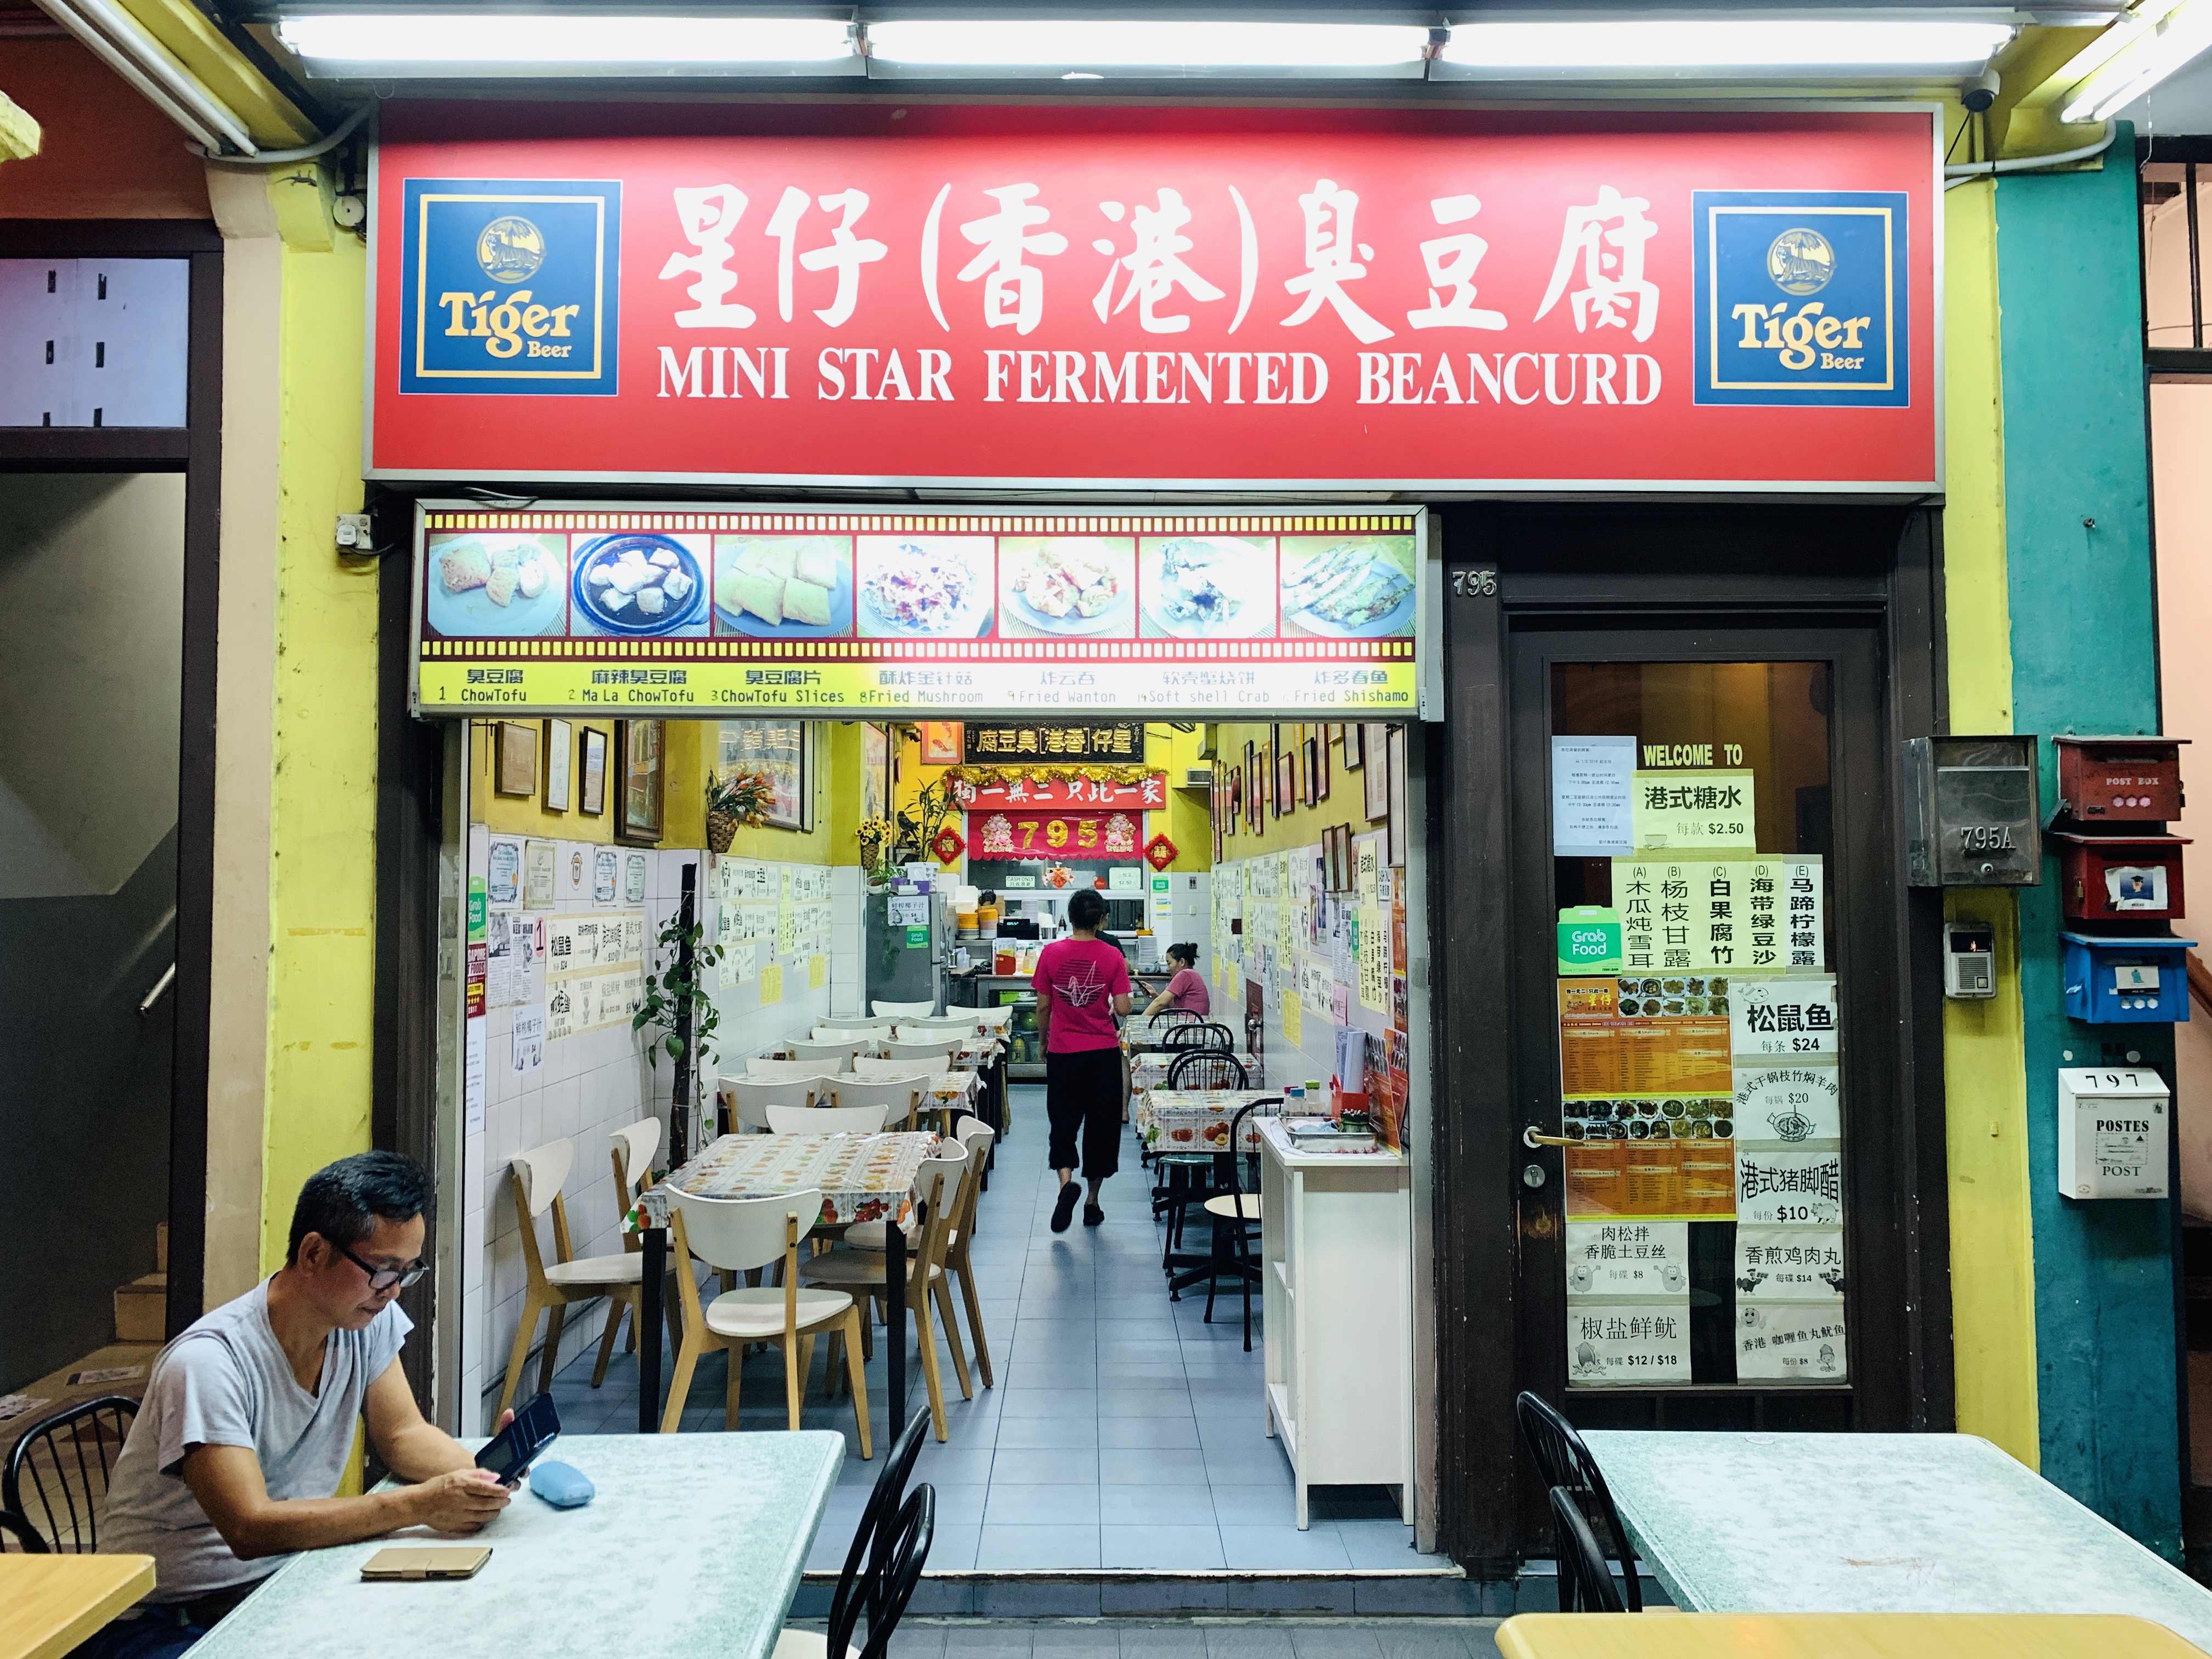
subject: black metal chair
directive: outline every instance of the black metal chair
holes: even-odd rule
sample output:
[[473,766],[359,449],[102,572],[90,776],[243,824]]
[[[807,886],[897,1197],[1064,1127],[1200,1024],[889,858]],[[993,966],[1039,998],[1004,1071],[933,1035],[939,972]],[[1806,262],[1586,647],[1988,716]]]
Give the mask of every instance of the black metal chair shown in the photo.
[[923,1483],[909,1495],[889,1528],[890,1541],[883,1567],[869,1573],[870,1583],[842,1625],[833,1620],[828,1633],[825,1652],[840,1659],[849,1653],[859,1603],[869,1607],[867,1639],[858,1650],[860,1659],[886,1659],[890,1640],[919,1582],[934,1540],[934,1486]]
[[98,1526],[112,1469],[138,1410],[137,1401],[111,1395],[87,1401],[49,1417],[27,1429],[10,1452],[0,1488],[0,1507],[27,1518],[58,1553],[91,1553],[98,1550]]
[[[1242,1176],[1246,1156],[1241,1150],[1245,1121],[1262,1107],[1281,1108],[1280,1096],[1255,1101],[1240,1109],[1231,1119],[1227,1156],[1216,1167],[1226,1164],[1228,1190],[1206,1200],[1204,1206],[1212,1222],[1212,1260],[1206,1273],[1206,1300],[1203,1322],[1211,1323],[1219,1279],[1224,1265],[1237,1281],[1243,1300],[1243,1352],[1251,1352],[1251,1286],[1260,1279],[1261,1267],[1250,1247],[1260,1237],[1261,1214],[1259,1194],[1244,1193]],[[1224,1237],[1231,1246],[1225,1261],[1221,1249]]]
[[1522,1391],[1516,1400],[1516,1418],[1536,1461],[1540,1480],[1547,1488],[1565,1489],[1607,1529],[1602,1547],[1620,1564],[1627,1611],[1643,1611],[1637,1560],[1597,1462],[1577,1431],[1558,1411],[1531,1392]]
[[1584,1516],[1577,1494],[1563,1485],[1549,1488],[1548,1499],[1553,1518],[1560,1613],[1621,1613],[1628,1610],[1613,1583],[1612,1571]]
[[[1152,1192],[1152,1215],[1156,1222],[1164,1218],[1168,1226],[1162,1261],[1164,1273],[1202,1266],[1210,1258],[1201,1255],[1178,1255],[1188,1209],[1202,1203],[1218,1190],[1213,1182],[1214,1158],[1212,1151],[1156,1151],[1153,1161],[1156,1179]],[[1166,1087],[1170,1091],[1243,1090],[1249,1086],[1243,1063],[1231,1052],[1209,1047],[1182,1052],[1170,1064]]]
[[0,1553],[51,1553],[46,1540],[22,1516],[0,1509]]

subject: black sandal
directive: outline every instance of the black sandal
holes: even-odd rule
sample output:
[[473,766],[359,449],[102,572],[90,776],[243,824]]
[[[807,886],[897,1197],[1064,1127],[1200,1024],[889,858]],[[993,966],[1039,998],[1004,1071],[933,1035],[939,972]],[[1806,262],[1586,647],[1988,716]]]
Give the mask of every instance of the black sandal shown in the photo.
[[1104,1218],[1102,1207],[1095,1203],[1085,1205],[1083,1218],[1085,1226],[1094,1227],[1102,1224]]

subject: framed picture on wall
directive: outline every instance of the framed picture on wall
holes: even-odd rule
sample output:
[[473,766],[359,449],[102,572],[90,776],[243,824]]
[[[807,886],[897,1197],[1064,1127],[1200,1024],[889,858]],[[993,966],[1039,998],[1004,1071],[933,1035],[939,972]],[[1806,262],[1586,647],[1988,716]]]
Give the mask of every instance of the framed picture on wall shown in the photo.
[[1227,804],[1225,770],[1217,760],[1212,767],[1212,781],[1208,799],[1212,860],[1217,866],[1223,861],[1223,843],[1225,833],[1224,819]]
[[1363,748],[1367,761],[1364,768],[1364,814],[1370,822],[1378,821],[1389,814],[1388,738],[1390,728],[1387,724],[1369,724],[1363,728]]
[[617,837],[623,841],[656,843],[662,838],[664,824],[665,721],[634,720],[616,723]]
[[1296,760],[1294,751],[1285,745],[1276,749],[1274,758],[1274,815],[1279,818],[1294,811],[1297,802]]
[[536,793],[539,731],[534,722],[502,721],[496,723],[494,751],[494,788],[501,795],[528,796]]
[[1364,747],[1363,739],[1364,726],[1356,723],[1346,723],[1341,726],[1342,767],[1348,772],[1360,769],[1363,763]]
[[1404,867],[1407,851],[1409,811],[1407,775],[1407,728],[1401,724],[1389,726],[1388,749],[1389,817],[1387,863],[1393,869]]
[[803,832],[812,828],[812,785],[808,723],[803,720],[740,720],[718,722],[718,776],[727,776],[740,771],[765,773],[770,780],[773,793],[763,818],[769,827]]
[[582,732],[580,773],[579,808],[583,815],[598,816],[604,815],[608,760],[608,735],[605,731],[587,726]]
[[1322,784],[1322,757],[1326,752],[1325,745],[1318,738],[1308,737],[1304,744],[1304,798],[1305,805],[1310,808],[1316,805],[1326,793]]
[[573,754],[572,723],[554,718],[544,721],[544,804],[547,811],[565,812],[569,810],[571,796],[571,763]]
[[1268,767],[1267,751],[1263,747],[1251,751],[1251,765],[1248,768],[1244,790],[1248,828],[1254,835],[1261,834],[1263,829],[1267,799],[1272,787]]
[[919,723],[921,763],[926,766],[958,765],[963,760],[964,745],[964,722],[922,721]]
[[1225,819],[1220,829],[1224,836],[1237,834],[1237,823],[1243,813],[1242,794],[1243,775],[1241,768],[1231,767],[1226,770],[1224,791],[1222,799]]

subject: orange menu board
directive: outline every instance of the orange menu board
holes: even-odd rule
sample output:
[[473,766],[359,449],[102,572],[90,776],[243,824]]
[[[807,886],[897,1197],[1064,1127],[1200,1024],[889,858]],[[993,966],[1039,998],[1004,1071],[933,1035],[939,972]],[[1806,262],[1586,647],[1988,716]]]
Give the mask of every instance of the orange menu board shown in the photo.
[[1564,1148],[1566,1184],[1566,1215],[1573,1219],[1633,1217],[1641,1219],[1729,1219],[1735,1215],[1735,1142],[1723,1139],[1589,1140],[1575,1141]]
[[1717,1096],[1732,1094],[1729,1023],[1725,1006],[1715,1015],[1709,994],[1697,997],[1698,1011],[1674,1013],[1674,1007],[1687,1008],[1692,999],[1632,996],[1621,988],[1638,982],[1607,977],[1559,980],[1563,1095],[1568,1099],[1687,1095]]

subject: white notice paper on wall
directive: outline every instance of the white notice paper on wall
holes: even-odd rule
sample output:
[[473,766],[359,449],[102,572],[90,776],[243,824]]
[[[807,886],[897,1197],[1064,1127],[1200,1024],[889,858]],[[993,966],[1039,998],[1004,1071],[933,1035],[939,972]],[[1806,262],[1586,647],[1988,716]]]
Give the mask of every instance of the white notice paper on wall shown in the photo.
[[1686,1307],[1636,1301],[1609,1303],[1592,1300],[1571,1304],[1566,1319],[1569,1387],[1688,1382],[1691,1375],[1689,1328]]
[[464,1097],[465,1134],[482,1134],[485,1125],[486,1035],[484,1017],[465,1020]]
[[1788,1224],[1834,1227],[1842,1224],[1840,1143],[1832,1140],[1788,1146],[1737,1144],[1737,1218],[1740,1226]]
[[888,899],[888,925],[894,927],[926,927],[930,924],[930,897],[926,894],[890,896]]
[[489,910],[509,910],[520,907],[522,896],[524,843],[522,838],[495,836],[489,838],[488,856],[487,902]]
[[1609,857],[1633,850],[1632,781],[1636,765],[1636,738],[1632,736],[1554,737],[1551,739],[1553,854],[1561,857]]
[[1736,1285],[1739,1305],[1747,1299],[1759,1302],[1800,1301],[1841,1302],[1844,1281],[1842,1229],[1790,1226],[1766,1228],[1739,1225],[1736,1236]]
[[540,1069],[543,1063],[547,1018],[543,1004],[527,1008],[518,1008],[512,1019],[513,1070],[517,1073],[532,1073]]

